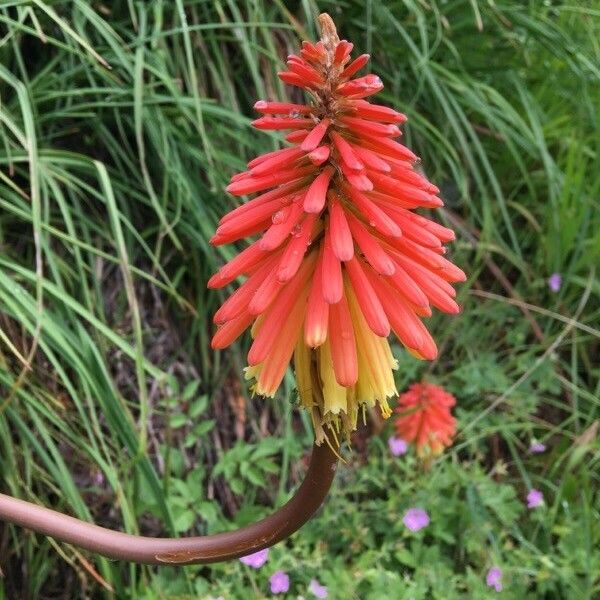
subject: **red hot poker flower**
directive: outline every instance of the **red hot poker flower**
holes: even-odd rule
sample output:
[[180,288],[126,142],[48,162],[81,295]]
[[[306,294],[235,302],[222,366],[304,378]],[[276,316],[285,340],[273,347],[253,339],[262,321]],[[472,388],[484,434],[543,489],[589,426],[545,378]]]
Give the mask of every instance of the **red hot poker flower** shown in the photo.
[[416,156],[397,140],[405,115],[365,100],[383,88],[380,78],[370,74],[352,78],[367,64],[368,54],[351,60],[352,43],[339,39],[329,15],[320,15],[322,38],[316,43],[303,42],[300,54],[288,56],[287,69],[278,75],[286,83],[304,89],[311,99],[306,105],[260,100],[254,107],[262,116],[252,123],[257,129],[290,131],[285,138],[291,145],[250,160],[247,171],[233,176],[226,191],[238,196],[259,194],[223,217],[211,242],[215,245],[230,243],[252,235],[259,238],[217,272],[208,283],[211,288],[223,287],[242,276],[246,279],[213,316],[218,328],[212,342],[214,349],[227,347],[251,325],[253,340],[248,357],[247,377],[255,379],[254,390],[261,395],[274,396],[293,354],[299,393],[303,405],[312,411],[318,442],[324,440],[324,423],[349,431],[355,428],[359,406],[379,405],[384,415],[389,416],[388,398],[396,393],[392,370],[397,367],[386,337],[393,332],[412,355],[429,360],[436,358],[437,346],[419,317],[431,316],[431,305],[447,313],[458,313],[452,282],[463,281],[466,275],[446,258],[444,244],[454,239],[454,232],[414,212],[414,208],[435,208],[442,205],[437,188],[415,169]]
[[423,382],[411,385],[408,390],[399,396],[398,405],[395,412],[400,413],[395,422],[396,431],[398,436],[407,442],[415,444],[418,455],[422,456],[429,452],[434,455],[439,455],[445,447],[451,446],[456,430],[456,421],[451,413],[451,409],[456,403],[454,396],[447,392],[442,388],[433,384]]

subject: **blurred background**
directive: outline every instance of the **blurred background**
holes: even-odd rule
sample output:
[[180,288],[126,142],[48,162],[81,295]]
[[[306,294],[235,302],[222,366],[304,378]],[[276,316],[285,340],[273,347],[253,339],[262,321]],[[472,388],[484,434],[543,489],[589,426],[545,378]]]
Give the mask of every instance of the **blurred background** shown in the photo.
[[[282,570],[291,578],[287,598],[379,599],[528,598],[597,598],[600,594],[599,415],[600,218],[599,213],[600,3],[514,0],[299,0],[172,0],[134,1],[0,0],[0,490],[103,525],[153,536],[213,533],[252,522],[285,501],[304,473],[312,441],[310,421],[299,409],[291,375],[275,400],[251,399],[243,377],[247,338],[225,353],[210,351],[211,317],[224,295],[206,289],[207,279],[236,249],[208,246],[217,220],[237,202],[223,191],[228,178],[256,154],[278,148],[279,137],[250,128],[255,99],[298,98],[275,75],[303,39],[316,40],[315,17],[321,10],[331,13],[341,35],[372,56],[372,69],[386,84],[377,101],[408,114],[404,143],[420,156],[427,176],[441,188],[445,205],[434,217],[457,231],[450,258],[470,275],[458,288],[463,312],[456,317],[436,314],[428,323],[440,347],[440,358],[432,363],[417,362],[399,347],[398,391],[425,378],[457,396],[458,433],[454,445],[434,462],[419,462],[413,450],[396,457],[387,446],[394,424],[375,419],[355,436],[324,509],[294,537],[274,547],[260,569],[235,561],[210,567],[150,568],[111,561],[0,523],[0,599],[40,598],[239,599],[273,597],[269,577]],[[416,533],[401,520],[410,507],[426,509],[431,524]],[[542,505],[529,509],[526,496],[533,488],[544,494]],[[502,593],[488,580],[491,567],[502,570]]]

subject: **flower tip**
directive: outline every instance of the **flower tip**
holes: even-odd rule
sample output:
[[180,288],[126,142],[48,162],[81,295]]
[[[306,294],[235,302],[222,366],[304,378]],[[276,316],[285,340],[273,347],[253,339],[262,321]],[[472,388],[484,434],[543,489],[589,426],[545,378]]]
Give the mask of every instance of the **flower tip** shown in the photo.
[[332,305],[338,304],[341,300],[343,296],[343,287],[338,288],[334,286],[328,286],[323,289],[323,297],[327,304]]
[[325,145],[318,147],[309,153],[308,156],[309,160],[315,165],[317,166],[325,162],[328,158],[330,154],[330,148]]
[[219,272],[217,272],[210,278],[206,286],[210,289],[218,289],[222,284],[222,278]]
[[317,331],[312,331],[309,335],[305,336],[305,344],[310,348],[315,349],[324,344],[326,340],[326,333],[321,330]]
[[456,302],[452,306],[448,306],[447,313],[448,314],[450,314],[455,315],[460,313],[462,309],[461,308]]
[[258,246],[261,251],[266,252],[272,250],[271,246],[268,240],[263,239],[259,239]]
[[419,360],[426,360],[424,356],[418,351],[415,349],[405,346],[406,349],[409,354],[415,358]]
[[457,268],[456,275],[456,281],[459,282],[464,282],[467,280],[467,276],[465,272],[461,269]]
[[338,384],[343,387],[350,388],[356,385],[358,380],[358,370],[348,369],[343,371],[345,372],[338,374],[336,371],[335,378]]
[[402,235],[402,230],[400,227],[396,226],[397,227],[390,227],[390,231],[389,233],[391,238],[401,238],[403,234]]
[[254,105],[254,107],[253,108],[258,111],[262,110],[266,108],[267,108],[268,103],[264,100],[258,100]]

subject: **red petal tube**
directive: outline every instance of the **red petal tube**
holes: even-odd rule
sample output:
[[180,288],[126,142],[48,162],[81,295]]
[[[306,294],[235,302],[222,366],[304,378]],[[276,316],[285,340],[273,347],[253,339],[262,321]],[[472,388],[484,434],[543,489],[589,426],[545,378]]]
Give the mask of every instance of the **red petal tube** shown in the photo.
[[338,93],[344,96],[352,98],[363,98],[375,94],[383,89],[383,84],[378,76],[370,74],[363,77],[340,84],[337,89]]
[[254,104],[254,109],[258,112],[265,114],[289,114],[291,113],[308,114],[312,111],[311,107],[306,105],[283,102],[275,102],[260,100]]
[[316,215],[307,215],[302,223],[297,235],[294,235],[287,245],[282,256],[277,272],[277,279],[281,282],[285,282],[291,279],[299,269],[309,245],[311,237],[317,217]]
[[329,317],[329,305],[324,299],[322,282],[323,278],[323,246],[321,246],[318,261],[316,265],[308,300],[304,329],[304,339],[307,346],[311,348],[317,347],[323,344],[327,337]]
[[279,295],[276,302],[269,311],[256,336],[248,355],[248,364],[253,365],[260,364],[275,345],[281,324],[285,321],[305,286],[307,275],[313,270],[316,255],[313,251],[307,259],[302,268],[287,285],[279,286]]
[[323,170],[321,174],[316,177],[308,189],[304,201],[304,210],[308,213],[320,213],[325,204],[326,196],[330,181],[334,171],[333,167],[329,166]]
[[310,119],[306,118],[280,117],[273,117],[265,116],[253,121],[252,124],[255,128],[263,130],[297,129],[303,129],[311,127],[314,122]]
[[325,236],[325,240],[323,248],[322,280],[323,296],[326,302],[330,304],[336,304],[341,300],[343,293],[343,281],[341,265],[339,260],[333,252],[331,241],[331,230],[329,229]]
[[264,175],[280,167],[288,166],[299,157],[304,155],[304,152],[299,148],[290,148],[266,160],[262,161],[251,169],[251,175],[254,177]]
[[343,294],[339,302],[330,306],[330,334],[331,352],[336,381],[339,385],[349,387],[356,384],[358,377],[358,363],[356,346],[352,321],[346,298]]
[[350,215],[349,218],[349,225],[353,236],[364,255],[367,260],[376,271],[384,275],[393,275],[396,269],[395,264],[391,257],[386,253],[377,239],[369,233],[365,226],[357,219]]
[[347,269],[353,289],[364,316],[369,326],[374,333],[381,337],[387,337],[390,332],[390,325],[377,294],[371,285],[362,268],[358,259],[355,257],[346,263]]
[[402,236],[401,228],[382,210],[365,195],[349,186],[347,190],[351,198],[370,224],[383,234],[392,238]]
[[329,158],[330,154],[330,150],[329,146],[320,146],[315,149],[308,154],[309,159],[312,163],[316,165],[320,165],[324,163]]
[[347,60],[353,48],[353,44],[345,40],[343,40],[338,43],[334,53],[334,64],[344,64]]
[[362,134],[371,136],[396,137],[400,135],[400,130],[394,125],[383,124],[372,121],[346,116],[339,120],[350,129],[350,131],[359,135]]
[[387,107],[372,104],[364,100],[354,100],[353,107],[357,115],[365,119],[371,119],[385,122],[389,122],[399,124],[406,122],[407,118],[405,115]]
[[245,195],[253,192],[265,190],[280,184],[289,182],[298,179],[307,175],[314,171],[314,165],[303,167],[283,170],[276,173],[259,177],[247,177],[242,180],[238,180],[228,185],[226,191],[234,195]]
[[335,132],[334,131],[331,135],[332,140],[342,159],[349,168],[354,170],[361,171],[364,169],[364,163],[360,161],[352,147],[342,136]]
[[341,79],[346,79],[351,77],[363,67],[366,65],[370,57],[371,56],[367,54],[363,54],[355,59],[350,65],[348,65],[341,74]]
[[344,210],[340,204],[339,199],[334,198],[330,201],[329,208],[330,219],[329,223],[331,234],[331,243],[333,252],[340,261],[348,261],[354,256],[354,245],[352,236]]
[[330,119],[326,118],[319,122],[319,124],[315,126],[305,138],[301,145],[301,149],[307,152],[314,150],[319,145],[325,134],[330,124]]

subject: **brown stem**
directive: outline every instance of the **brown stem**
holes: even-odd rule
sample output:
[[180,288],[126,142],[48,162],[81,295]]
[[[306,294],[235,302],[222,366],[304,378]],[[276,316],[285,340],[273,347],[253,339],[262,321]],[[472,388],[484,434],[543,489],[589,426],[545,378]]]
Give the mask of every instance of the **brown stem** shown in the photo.
[[292,498],[273,514],[258,522],[234,531],[198,537],[182,538],[154,538],[132,535],[104,528],[22,500],[0,494],[0,519],[111,558],[147,564],[206,564],[240,557],[270,546],[292,534],[305,524],[321,505],[331,486],[337,465],[337,456],[327,444],[314,447],[308,471],[304,480]]

